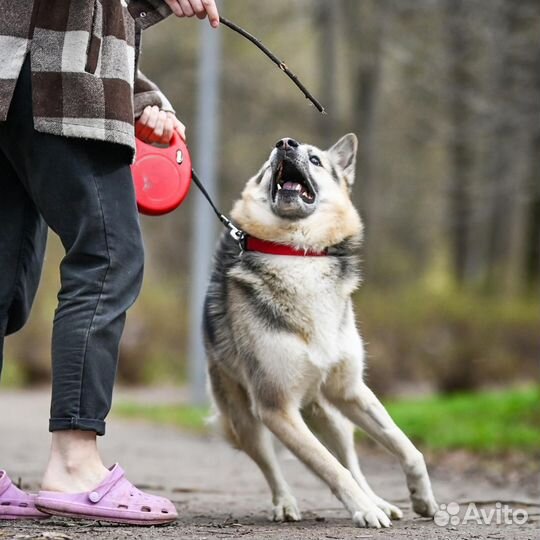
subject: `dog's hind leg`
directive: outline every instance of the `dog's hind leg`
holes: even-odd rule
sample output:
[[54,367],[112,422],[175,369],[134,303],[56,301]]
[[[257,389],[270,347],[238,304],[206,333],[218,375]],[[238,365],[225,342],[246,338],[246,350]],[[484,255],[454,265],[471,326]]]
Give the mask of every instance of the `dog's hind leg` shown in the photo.
[[379,509],[357,483],[350,472],[343,466],[339,462],[308,428],[297,408],[291,404],[275,408],[261,408],[260,413],[264,423],[289,450],[294,454],[330,487],[332,491],[345,506],[353,518],[354,523],[358,526],[387,527],[391,525],[390,520],[383,511]]
[[360,381],[343,391],[326,393],[327,398],[348,418],[384,447],[392,454],[398,458],[405,473],[414,511],[423,516],[433,516],[438,508],[433,493],[424,458],[420,452],[394,422],[380,401],[364,383]]
[[385,514],[392,519],[401,519],[403,515],[399,508],[389,503],[374,493],[363,474],[360,467],[354,444],[354,428],[352,423],[332,407],[324,398],[320,398],[302,409],[302,415],[308,425],[315,433],[323,443],[351,473],[360,487]]
[[[273,505],[273,521],[298,521],[302,518],[296,502],[283,475],[277,459],[270,433],[260,420],[251,413],[249,399],[244,389],[235,381],[223,373],[213,373],[210,369],[210,377],[215,401],[221,413],[220,418],[226,437],[234,447],[245,452],[259,467],[271,489]],[[228,386],[225,392],[219,390],[224,390],[224,385]],[[218,391],[215,387],[219,387]]]

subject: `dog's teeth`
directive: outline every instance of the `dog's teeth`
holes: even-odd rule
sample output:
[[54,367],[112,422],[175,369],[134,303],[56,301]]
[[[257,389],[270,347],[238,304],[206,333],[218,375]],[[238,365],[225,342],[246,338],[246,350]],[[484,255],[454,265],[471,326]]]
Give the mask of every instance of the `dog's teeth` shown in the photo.
[[277,187],[278,191],[282,189],[282,185],[281,184],[277,184]]
[[288,181],[284,183],[283,187],[287,190],[301,192],[302,188],[301,184],[300,184],[296,182]]

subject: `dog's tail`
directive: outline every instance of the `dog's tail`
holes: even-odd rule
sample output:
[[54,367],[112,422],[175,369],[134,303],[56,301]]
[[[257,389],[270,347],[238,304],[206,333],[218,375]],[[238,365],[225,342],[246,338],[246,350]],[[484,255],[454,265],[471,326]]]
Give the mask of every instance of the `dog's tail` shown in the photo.
[[205,424],[208,425],[213,432],[218,434],[227,440],[234,448],[239,450],[241,449],[240,442],[238,435],[234,429],[233,425],[229,417],[221,412],[215,403],[213,403],[210,414],[205,420]]

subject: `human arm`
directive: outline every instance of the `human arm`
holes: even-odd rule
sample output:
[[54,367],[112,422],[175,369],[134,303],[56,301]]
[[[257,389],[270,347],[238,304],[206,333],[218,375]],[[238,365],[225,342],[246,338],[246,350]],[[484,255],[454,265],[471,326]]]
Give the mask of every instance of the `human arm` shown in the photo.
[[170,102],[157,86],[138,69],[134,90],[135,135],[144,142],[153,143],[165,144],[169,143],[175,130],[185,141],[185,126],[177,118],[174,110]]

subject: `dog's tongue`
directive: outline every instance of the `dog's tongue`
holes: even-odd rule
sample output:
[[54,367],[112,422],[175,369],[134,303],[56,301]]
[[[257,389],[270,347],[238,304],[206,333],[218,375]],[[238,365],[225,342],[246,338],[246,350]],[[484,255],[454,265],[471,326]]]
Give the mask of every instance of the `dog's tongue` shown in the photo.
[[289,181],[288,181],[283,184],[283,188],[282,189],[286,190],[297,191],[301,191],[302,187],[300,183]]

